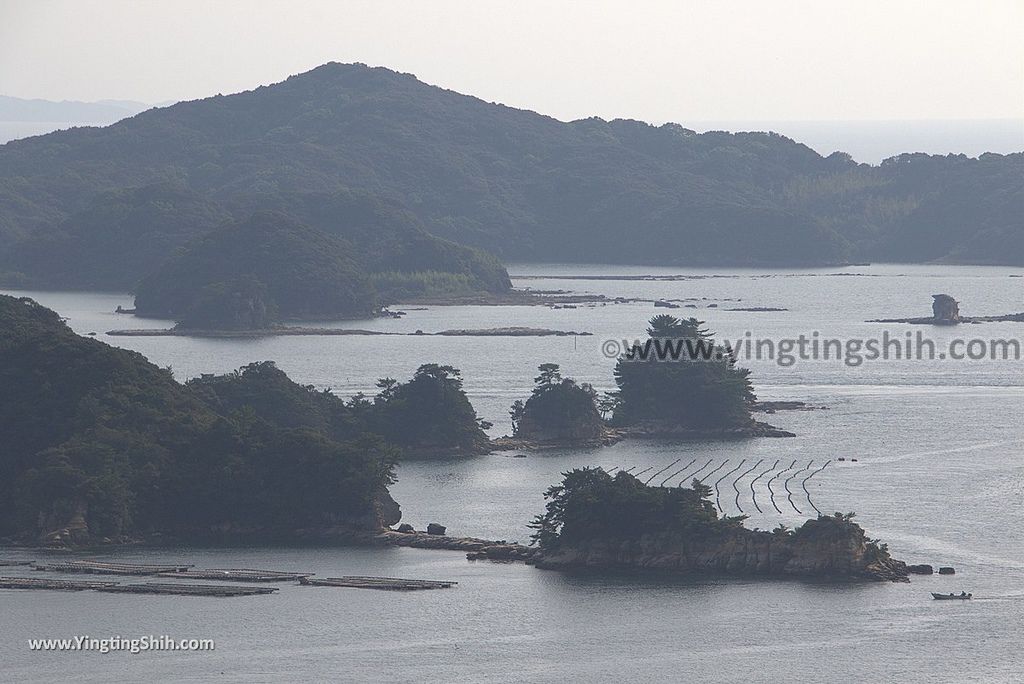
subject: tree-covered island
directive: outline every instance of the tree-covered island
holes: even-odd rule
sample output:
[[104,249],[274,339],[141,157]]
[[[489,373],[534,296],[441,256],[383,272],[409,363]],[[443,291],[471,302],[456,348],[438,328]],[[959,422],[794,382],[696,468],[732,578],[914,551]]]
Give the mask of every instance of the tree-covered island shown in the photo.
[[598,394],[589,383],[577,384],[573,379],[562,377],[559,364],[546,363],[539,366],[533,390],[526,401],[516,399],[509,411],[512,424],[512,436],[494,442],[499,449],[596,446],[616,441],[615,433],[608,428],[597,407]]
[[810,519],[793,531],[781,525],[772,532],[748,529],[742,524],[746,516],[720,517],[709,499],[711,488],[695,480],[691,488],[649,486],[629,473],[619,472],[614,476],[600,469],[584,468],[565,473],[563,481],[546,491],[546,511],[532,522],[539,551],[531,560],[540,567],[563,569],[584,568],[606,570],[639,569],[688,574],[826,577],[832,579],[907,580],[907,564],[891,558],[886,545],[868,538],[861,527],[852,521],[853,514],[838,514]]
[[613,411],[610,424],[631,436],[718,438],[761,436],[785,437],[793,434],[752,419],[752,409],[756,399],[749,377],[751,371],[737,366],[732,350],[717,342],[701,321],[693,318],[681,319],[668,315],[659,315],[650,319],[646,340],[623,352],[617,361],[614,372],[617,390],[609,397]]
[[[440,296],[482,292],[506,292],[510,286],[503,268],[488,255],[429,236],[403,221],[393,226],[371,211],[353,216],[352,200],[335,197],[320,200],[329,207],[339,204],[335,222],[360,221],[379,228],[373,241],[350,226],[340,228],[324,222],[318,228],[278,211],[258,211],[244,220],[229,222],[187,243],[135,286],[135,306],[137,315],[177,319],[179,329],[198,331],[261,330],[286,320],[330,320],[374,317],[383,306],[398,299],[429,295]],[[301,212],[305,203],[291,210]]]

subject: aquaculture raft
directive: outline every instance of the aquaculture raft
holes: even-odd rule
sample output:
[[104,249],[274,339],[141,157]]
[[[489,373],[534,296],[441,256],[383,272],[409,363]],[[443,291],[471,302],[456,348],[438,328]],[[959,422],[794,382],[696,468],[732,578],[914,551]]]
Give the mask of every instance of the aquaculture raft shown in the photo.
[[140,564],[110,563],[86,560],[69,561],[47,564],[38,564],[34,566],[34,570],[56,572],[144,576],[171,573],[183,573],[195,566],[190,564]]
[[78,581],[38,578],[10,577],[0,577],[0,589],[31,589],[79,591],[99,589],[113,586],[117,583],[109,582],[100,582]]
[[201,569],[182,572],[171,572],[157,573],[162,577],[170,577],[187,579],[238,581],[259,582],[283,582],[299,580],[310,577],[316,573],[302,573],[246,569]]
[[217,597],[232,597],[268,594],[278,591],[277,587],[256,587],[232,585],[228,586],[195,584],[154,583],[139,583],[137,584],[114,584],[103,587],[97,587],[98,591],[114,593],[148,594]]
[[302,584],[310,586],[323,586],[400,591],[424,590],[450,588],[458,583],[453,581],[443,581],[381,577],[346,576],[337,578],[313,578],[307,577],[299,579]]

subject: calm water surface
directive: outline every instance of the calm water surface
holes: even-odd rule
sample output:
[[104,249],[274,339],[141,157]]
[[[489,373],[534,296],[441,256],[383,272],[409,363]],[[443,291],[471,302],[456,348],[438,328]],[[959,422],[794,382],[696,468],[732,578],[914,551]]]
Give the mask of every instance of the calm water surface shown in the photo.
[[[401,464],[393,494],[414,526],[438,520],[453,534],[527,540],[526,523],[543,508],[542,492],[569,468],[586,465],[657,470],[677,460],[741,473],[758,464],[830,465],[808,483],[809,499],[796,481],[775,480],[777,513],[762,482],[756,489],[758,513],[746,477],[733,488],[735,474],[719,484],[723,511],[750,514],[749,526],[796,525],[815,509],[856,511],[861,524],[905,561],[956,566],[956,577],[916,577],[911,584],[843,585],[800,582],[669,580],[630,576],[574,577],[512,564],[470,563],[459,553],[400,549],[170,549],[119,551],[118,559],[185,561],[208,567],[261,567],[338,574],[391,575],[458,580],[455,590],[403,594],[283,586],[278,595],[233,600],[0,591],[0,668],[6,681],[375,681],[648,681],[652,679],[730,681],[1018,681],[1024,662],[1024,504],[1024,364],[1012,361],[874,361],[852,367],[836,361],[806,361],[787,367],[757,359],[746,361],[761,399],[803,399],[829,410],[775,413],[769,422],[797,433],[798,438],[686,444],[626,441],[604,449],[543,453],[515,459],[508,454]],[[610,389],[612,363],[601,351],[603,342],[637,337],[656,310],[648,302],[551,310],[546,307],[431,307],[397,318],[333,325],[401,331],[522,325],[591,332],[594,336],[535,338],[365,337],[298,337],[240,341],[105,336],[107,329],[168,326],[111,313],[127,294],[27,293],[68,317],[75,331],[140,352],[184,379],[205,372],[225,372],[255,360],[273,360],[296,380],[347,395],[373,391],[378,376],[406,379],[421,362],[450,363],[462,369],[467,391],[481,416],[495,423],[495,436],[508,431],[508,405],[529,393],[537,364],[557,361],[565,374]],[[1020,268],[884,266],[772,271],[517,264],[510,267],[518,286],[629,297],[686,299],[698,308],[669,312],[700,317],[723,338],[792,338],[802,334],[851,340],[922,330],[942,350],[953,337],[1024,339],[1024,324],[990,324],[938,329],[864,323],[869,318],[927,315],[932,293],[951,292],[968,316],[1024,311],[1024,280]],[[217,639],[214,653],[31,653],[26,639],[80,635]],[[694,277],[679,281],[589,280],[536,277],[683,273]],[[973,591],[973,602],[934,602],[929,591]],[[754,306],[783,307],[786,312],[727,312],[725,308]],[[5,551],[4,557],[43,558],[45,552]]]

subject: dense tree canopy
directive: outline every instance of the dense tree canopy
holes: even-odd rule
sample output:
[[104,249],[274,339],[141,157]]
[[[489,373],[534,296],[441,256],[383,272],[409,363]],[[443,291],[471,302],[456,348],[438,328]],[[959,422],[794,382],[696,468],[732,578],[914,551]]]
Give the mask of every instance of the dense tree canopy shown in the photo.
[[531,440],[546,441],[581,440],[599,438],[604,430],[604,424],[596,405],[596,393],[589,384],[577,385],[574,380],[561,377],[559,365],[551,363],[539,366],[534,388],[529,398],[524,402],[517,400],[510,411],[513,422],[513,436]]
[[4,425],[4,447],[0,461],[0,536],[29,536],[61,527],[78,517],[92,538],[159,532],[197,536],[217,526],[231,525],[260,529],[373,520],[375,501],[392,481],[392,453],[369,434],[343,443],[311,428],[285,426],[243,410],[219,410],[138,354],[74,335],[53,312],[33,302],[2,296],[0,304],[0,424]]
[[434,364],[424,364],[418,368],[411,380],[405,383],[396,383],[387,378],[381,381],[382,390],[373,403],[369,420],[373,430],[382,434],[398,446],[415,451],[432,452],[455,452],[478,453],[488,450],[488,438],[483,430],[491,426],[478,418],[463,389],[460,371],[450,366]]
[[[357,237],[365,228],[399,236],[391,245],[413,244],[412,232],[393,233],[387,221],[361,222],[348,199],[341,214],[329,199],[336,194],[366,196],[408,212],[418,230],[515,259],[684,264],[818,264],[854,260],[998,262],[1024,264],[1024,154],[965,156],[900,155],[876,167],[857,164],[841,152],[825,157],[788,138],[772,133],[696,133],[677,124],[654,126],[637,121],[586,119],[568,123],[429,86],[409,75],[361,65],[328,64],[269,87],[154,109],[105,128],[80,128],[13,142],[0,146],[0,256],[0,269],[10,281],[20,272],[24,282],[93,287],[147,275],[172,248],[213,228],[226,214],[240,220],[256,209],[275,209],[354,244],[357,252],[389,254],[391,250],[363,249]],[[466,273],[451,262],[473,262],[470,275],[500,274],[484,260],[420,236],[424,248],[397,249],[394,264],[368,270]],[[59,269],[78,253],[97,263],[81,271]]]
[[377,295],[367,276],[350,256],[351,248],[337,239],[298,223],[282,214],[265,212],[256,214],[247,220],[220,228],[195,241],[168,261],[155,273],[143,280],[137,288],[136,307],[140,314],[178,318],[191,327],[260,327],[269,323],[275,314],[291,318],[322,318],[368,316],[379,306]]
[[691,488],[677,487],[649,487],[629,473],[620,472],[614,476],[598,468],[581,468],[565,473],[562,482],[545,491],[546,511],[533,521],[534,539],[544,549],[550,550],[564,544],[569,546],[588,541],[638,538],[653,531],[672,531],[704,536],[724,527],[737,526],[742,518],[719,518],[713,504],[708,499],[712,489],[695,480]]
[[672,429],[711,431],[745,427],[751,423],[751,406],[755,398],[747,369],[737,367],[731,350],[716,343],[701,321],[694,319],[679,319],[669,315],[661,315],[651,318],[646,340],[620,357],[613,372],[618,387],[613,422],[620,425],[632,425],[645,421],[660,423]]
[[271,363],[253,364],[227,376],[204,376],[183,385],[138,354],[75,335],[54,312],[30,300],[0,295],[0,423],[3,427],[3,448],[0,452],[0,537],[29,538],[72,525],[90,540],[136,536],[157,532],[193,539],[220,529],[281,531],[339,525],[366,528],[397,521],[379,508],[393,479],[393,464],[401,449],[446,448],[455,453],[487,442],[453,368],[425,365],[408,384],[395,384],[373,402],[358,398],[347,403],[327,392],[297,385]]

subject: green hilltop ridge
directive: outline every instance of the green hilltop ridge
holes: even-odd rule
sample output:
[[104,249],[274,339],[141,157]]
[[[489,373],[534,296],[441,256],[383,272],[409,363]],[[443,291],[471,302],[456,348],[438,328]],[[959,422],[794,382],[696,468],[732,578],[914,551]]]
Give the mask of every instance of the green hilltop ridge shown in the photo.
[[[589,119],[567,122],[426,85],[411,75],[363,65],[330,63],[270,86],[150,110],[104,128],[77,128],[0,145],[0,273],[5,281],[40,286],[125,288],[152,272],[179,247],[217,227],[225,219],[244,220],[255,210],[274,210],[354,244],[353,260],[375,253],[370,244],[396,246],[396,265],[374,264],[369,272],[435,272],[472,278],[491,288],[508,286],[493,263],[453,250],[429,235],[493,252],[505,260],[728,265],[819,265],[858,261],[998,263],[1024,265],[1024,153],[938,156],[905,153],[870,167],[839,152],[823,157],[802,144],[773,133],[697,133],[677,124],[651,125],[638,121]],[[387,222],[361,223],[324,206],[338,193],[371,198],[408,215],[418,237]],[[366,228],[390,234],[384,242],[362,241]],[[416,279],[392,277],[401,288],[416,287]],[[414,241],[430,249],[400,249]]]
[[156,538],[188,540],[297,539],[324,533],[337,540],[398,522],[401,513],[386,489],[394,482],[393,464],[398,457],[441,449],[476,453],[487,440],[452,368],[427,364],[408,382],[382,381],[383,392],[372,400],[358,396],[347,402],[328,393],[297,385],[271,363],[253,364],[227,376],[207,376],[182,384],[139,354],[76,335],[54,312],[30,300],[0,295],[0,424],[8,426],[0,459],[0,539],[76,543]]

